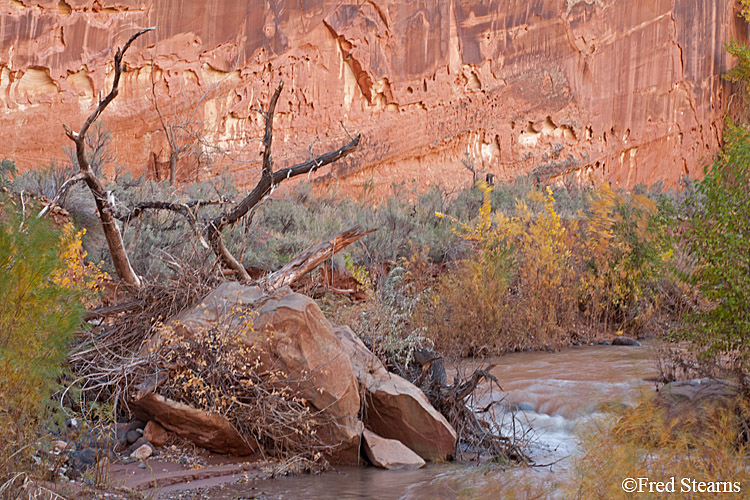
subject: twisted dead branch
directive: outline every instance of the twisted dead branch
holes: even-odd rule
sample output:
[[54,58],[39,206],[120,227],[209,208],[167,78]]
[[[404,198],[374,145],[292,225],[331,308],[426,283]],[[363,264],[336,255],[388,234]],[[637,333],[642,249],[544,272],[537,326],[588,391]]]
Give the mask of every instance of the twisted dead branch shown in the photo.
[[[85,181],[94,198],[101,222],[102,227],[116,273],[128,285],[137,289],[143,283],[132,267],[114,214],[117,210],[114,204],[114,198],[104,188],[100,180],[91,168],[86,152],[85,144],[86,134],[91,126],[119,93],[119,81],[123,70],[122,63],[124,55],[133,42],[140,36],[156,28],[150,27],[139,31],[131,36],[122,49],[118,49],[114,57],[114,76],[111,90],[84,122],[79,132],[75,132],[68,125],[63,125],[67,136],[73,141],[76,147],[76,158],[79,168],[79,172],[64,183],[52,201],[57,203],[65,194],[70,187],[78,182]],[[51,204],[40,212],[40,216],[44,215]]]
[[359,135],[348,143],[337,150],[329,152],[296,165],[279,170],[274,172],[271,151],[273,135],[273,121],[276,104],[283,88],[282,81],[273,94],[267,111],[259,110],[265,119],[265,131],[263,140],[262,165],[261,178],[251,192],[231,210],[216,217],[207,225],[204,235],[224,264],[244,279],[247,274],[244,268],[223,246],[221,242],[221,233],[223,229],[234,224],[242,218],[253,208],[264,200],[282,182],[297,176],[313,172],[350,154],[355,151],[359,143],[361,136]]
[[[449,422],[457,432],[459,440],[457,458],[468,458],[471,453],[476,460],[486,458],[495,459],[501,457],[509,460],[530,464],[531,460],[524,450],[526,446],[522,435],[519,439],[515,430],[515,416],[511,415],[514,430],[510,436],[504,436],[500,425],[491,419],[489,421],[479,418],[478,413],[467,402],[474,394],[480,384],[485,381],[501,390],[500,382],[491,372],[494,365],[476,369],[468,378],[455,378],[453,385],[448,385],[441,356],[426,349],[415,352],[415,362],[420,367],[415,375],[411,377],[427,396],[430,402]],[[489,407],[482,410],[488,411]]]

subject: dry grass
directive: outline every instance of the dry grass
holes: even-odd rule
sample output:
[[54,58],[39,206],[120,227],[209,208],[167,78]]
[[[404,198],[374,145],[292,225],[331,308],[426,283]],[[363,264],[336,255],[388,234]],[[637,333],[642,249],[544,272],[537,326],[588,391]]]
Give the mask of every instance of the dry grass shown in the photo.
[[[608,421],[582,432],[582,455],[577,461],[573,479],[566,492],[570,498],[612,500],[622,498],[632,498],[632,494],[622,490],[623,479],[646,477],[653,481],[668,481],[674,476],[678,498],[716,498],[716,492],[708,493],[680,491],[682,480],[740,482],[745,489],[750,482],[750,468],[748,464],[750,449],[746,437],[741,436],[741,423],[750,417],[748,401],[739,401],[731,408],[712,408],[701,414],[683,415],[678,419],[668,419],[664,410],[651,399],[646,398],[637,407],[620,418],[613,417]],[[739,495],[720,495],[727,498],[746,497],[747,491]]]

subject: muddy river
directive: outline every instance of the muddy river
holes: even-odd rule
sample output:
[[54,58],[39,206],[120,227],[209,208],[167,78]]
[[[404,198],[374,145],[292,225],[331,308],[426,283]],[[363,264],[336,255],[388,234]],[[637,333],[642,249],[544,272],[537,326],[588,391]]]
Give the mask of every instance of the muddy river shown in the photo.
[[[582,346],[555,353],[543,352],[516,353],[488,361],[496,365],[491,371],[500,380],[503,391],[489,384],[482,385],[473,404],[476,409],[485,408],[492,401],[499,401],[491,408],[492,417],[506,429],[506,434],[514,431],[518,436],[529,440],[529,451],[535,463],[552,465],[532,467],[504,467],[497,465],[433,464],[416,471],[386,471],[373,468],[344,467],[318,476],[309,475],[229,485],[215,498],[222,500],[249,498],[274,499],[307,499],[316,500],[341,499],[412,500],[493,498],[553,498],[561,496],[558,487],[566,478],[578,450],[578,432],[583,426],[595,424],[605,418],[608,409],[632,402],[642,390],[653,390],[657,372],[654,347],[647,344],[643,347],[617,346]],[[474,367],[467,364],[456,369],[470,373]]]

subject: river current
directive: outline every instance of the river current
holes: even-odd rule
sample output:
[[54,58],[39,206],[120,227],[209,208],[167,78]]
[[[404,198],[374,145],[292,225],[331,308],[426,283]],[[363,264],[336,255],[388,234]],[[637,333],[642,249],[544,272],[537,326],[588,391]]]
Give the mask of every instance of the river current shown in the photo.
[[[502,424],[506,435],[514,431],[521,438],[529,440],[528,450],[537,467],[461,464],[463,463],[431,464],[417,471],[387,471],[369,467],[343,467],[318,476],[307,475],[226,486],[218,498],[223,500],[242,498],[327,500],[334,499],[413,500],[496,498],[555,498],[561,496],[557,488],[569,473],[579,450],[579,434],[582,428],[602,422],[611,410],[632,403],[642,391],[653,390],[657,371],[654,347],[645,344],[644,347],[618,346],[581,346],[554,353],[546,352],[516,353],[484,361],[495,366],[491,372],[499,379],[502,389],[487,383],[480,387],[472,404],[476,410],[491,406],[489,417]],[[474,362],[449,369],[449,377],[458,372],[470,373],[477,366]]]

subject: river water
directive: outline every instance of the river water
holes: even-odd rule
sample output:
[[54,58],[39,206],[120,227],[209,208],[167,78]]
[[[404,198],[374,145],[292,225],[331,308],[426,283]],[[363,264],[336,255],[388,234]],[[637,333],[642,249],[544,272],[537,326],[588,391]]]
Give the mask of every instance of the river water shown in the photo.
[[[473,405],[477,409],[485,408],[493,401],[498,401],[490,410],[494,419],[505,427],[507,433],[513,430],[530,441],[528,449],[536,464],[553,464],[545,467],[503,467],[495,465],[433,464],[416,471],[386,471],[370,467],[346,467],[318,476],[301,476],[231,485],[222,490],[220,498],[303,499],[319,500],[338,499],[411,500],[496,498],[553,498],[561,496],[557,487],[566,478],[578,449],[578,430],[605,418],[607,411],[632,402],[643,390],[653,390],[657,370],[653,346],[640,347],[620,346],[582,346],[555,353],[543,352],[516,353],[489,360],[495,366],[491,372],[500,380],[503,391],[488,383],[480,387]],[[474,367],[468,363],[452,371],[471,373]],[[515,427],[510,425],[514,417]]]

